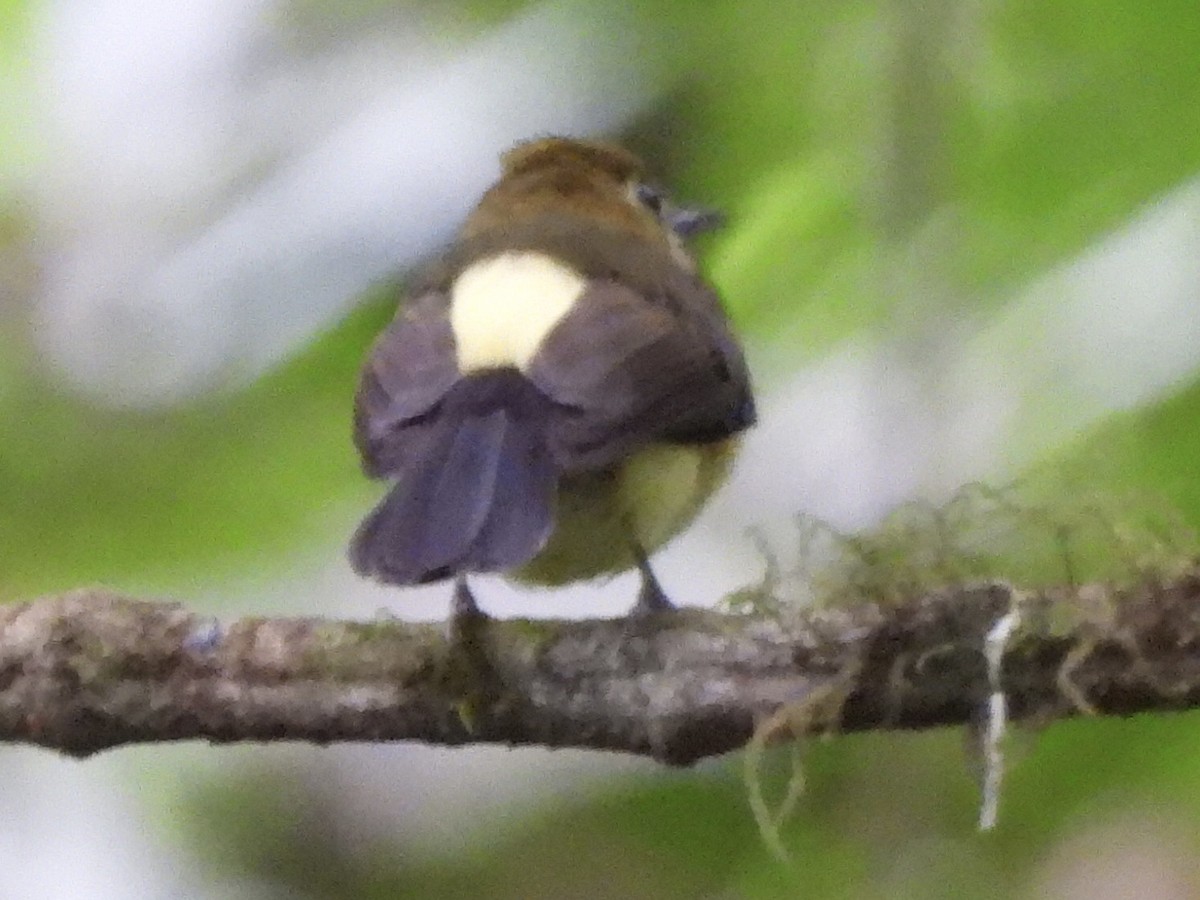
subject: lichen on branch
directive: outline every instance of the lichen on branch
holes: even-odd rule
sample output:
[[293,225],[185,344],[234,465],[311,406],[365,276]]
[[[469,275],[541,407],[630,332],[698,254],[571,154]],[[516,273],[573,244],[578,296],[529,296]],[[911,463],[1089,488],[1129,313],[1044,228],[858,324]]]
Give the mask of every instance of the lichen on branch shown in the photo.
[[892,603],[865,602],[779,616],[684,609],[638,619],[538,622],[485,620],[475,635],[486,665],[465,662],[441,626],[384,620],[361,624],[312,618],[244,619],[222,625],[179,604],[135,599],[103,590],[84,590],[0,608],[0,740],[36,744],[79,756],[130,743],[200,739],[217,742],[287,740],[311,742],[409,740],[446,745],[489,743],[589,748],[645,755],[675,765],[742,748],[762,723],[774,720],[778,737],[817,732],[924,728],[972,722],[993,692],[985,650],[988,633],[1019,597],[1020,625],[1006,642],[1000,673],[1010,719],[1044,722],[1075,714],[1118,715],[1200,706],[1200,569],[1190,568],[1120,586],[1104,583],[1025,590],[998,581],[948,586]]

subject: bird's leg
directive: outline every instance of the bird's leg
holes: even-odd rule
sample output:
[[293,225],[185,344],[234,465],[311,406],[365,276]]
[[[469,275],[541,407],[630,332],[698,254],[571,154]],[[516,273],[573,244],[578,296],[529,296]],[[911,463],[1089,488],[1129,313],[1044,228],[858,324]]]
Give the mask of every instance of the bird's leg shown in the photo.
[[464,572],[456,576],[448,625],[447,636],[452,652],[462,652],[469,660],[476,661],[486,654],[486,628],[491,619],[478,607]]
[[464,627],[469,628],[481,620],[485,620],[489,618],[478,606],[467,582],[466,574],[459,574],[456,578],[453,592],[450,621],[451,640],[455,639],[455,631],[462,631]]
[[674,605],[667,596],[650,565],[649,558],[640,544],[636,540],[632,544],[632,549],[641,578],[641,585],[636,602],[630,612],[632,617],[641,617],[675,609]]

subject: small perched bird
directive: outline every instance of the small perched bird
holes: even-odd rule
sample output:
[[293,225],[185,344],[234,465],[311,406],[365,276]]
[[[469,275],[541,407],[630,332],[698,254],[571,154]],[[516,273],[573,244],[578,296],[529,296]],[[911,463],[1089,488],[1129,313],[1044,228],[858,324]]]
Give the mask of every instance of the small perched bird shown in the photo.
[[393,484],[351,540],[350,559],[357,572],[391,584],[410,585],[456,577],[456,612],[475,607],[465,580],[468,573],[500,572],[520,581],[556,585],[639,567],[643,580],[635,612],[671,606],[648,564],[648,556],[685,527],[728,473],[738,434],[756,421],[747,365],[718,298],[699,276],[682,240],[719,222],[714,213],[677,207],[643,178],[639,159],[613,144],[555,137],[523,143],[502,156],[503,175],[468,217],[455,244],[417,284],[370,352],[356,396],[354,435],[366,474]]

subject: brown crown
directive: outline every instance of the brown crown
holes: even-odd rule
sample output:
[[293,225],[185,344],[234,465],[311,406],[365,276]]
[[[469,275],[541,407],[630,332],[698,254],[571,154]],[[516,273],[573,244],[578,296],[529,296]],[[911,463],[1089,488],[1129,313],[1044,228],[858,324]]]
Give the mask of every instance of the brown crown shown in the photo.
[[519,176],[550,168],[580,166],[592,170],[599,170],[611,175],[616,181],[625,182],[642,173],[644,166],[638,157],[618,146],[608,143],[560,137],[548,137],[522,143],[500,157],[505,176]]

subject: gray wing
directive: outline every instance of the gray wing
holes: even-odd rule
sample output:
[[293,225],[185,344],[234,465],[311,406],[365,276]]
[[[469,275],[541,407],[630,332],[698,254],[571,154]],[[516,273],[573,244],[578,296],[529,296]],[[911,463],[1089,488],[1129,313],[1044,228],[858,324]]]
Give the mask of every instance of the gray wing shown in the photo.
[[447,313],[447,297],[438,290],[428,290],[404,305],[375,343],[363,369],[355,400],[354,439],[361,456],[364,470],[370,477],[381,478],[401,472],[414,456],[420,456],[433,438],[432,419],[438,405],[459,378],[453,333]]
[[696,279],[680,271],[664,296],[649,297],[616,281],[596,281],[544,340],[526,375],[559,406],[550,434],[552,452],[565,470],[597,468],[615,463],[634,449],[656,440],[699,444],[719,440],[751,426],[755,417],[749,378],[742,354],[715,295]]
[[361,524],[350,542],[350,561],[357,572],[393,584],[421,584],[465,572],[505,571],[525,563],[544,545],[552,528],[557,471],[544,438],[552,404],[515,370],[498,370],[471,378],[460,378],[444,292],[429,290],[405,307],[377,342],[364,369],[356,400],[355,437],[367,474],[395,481],[389,492]]

